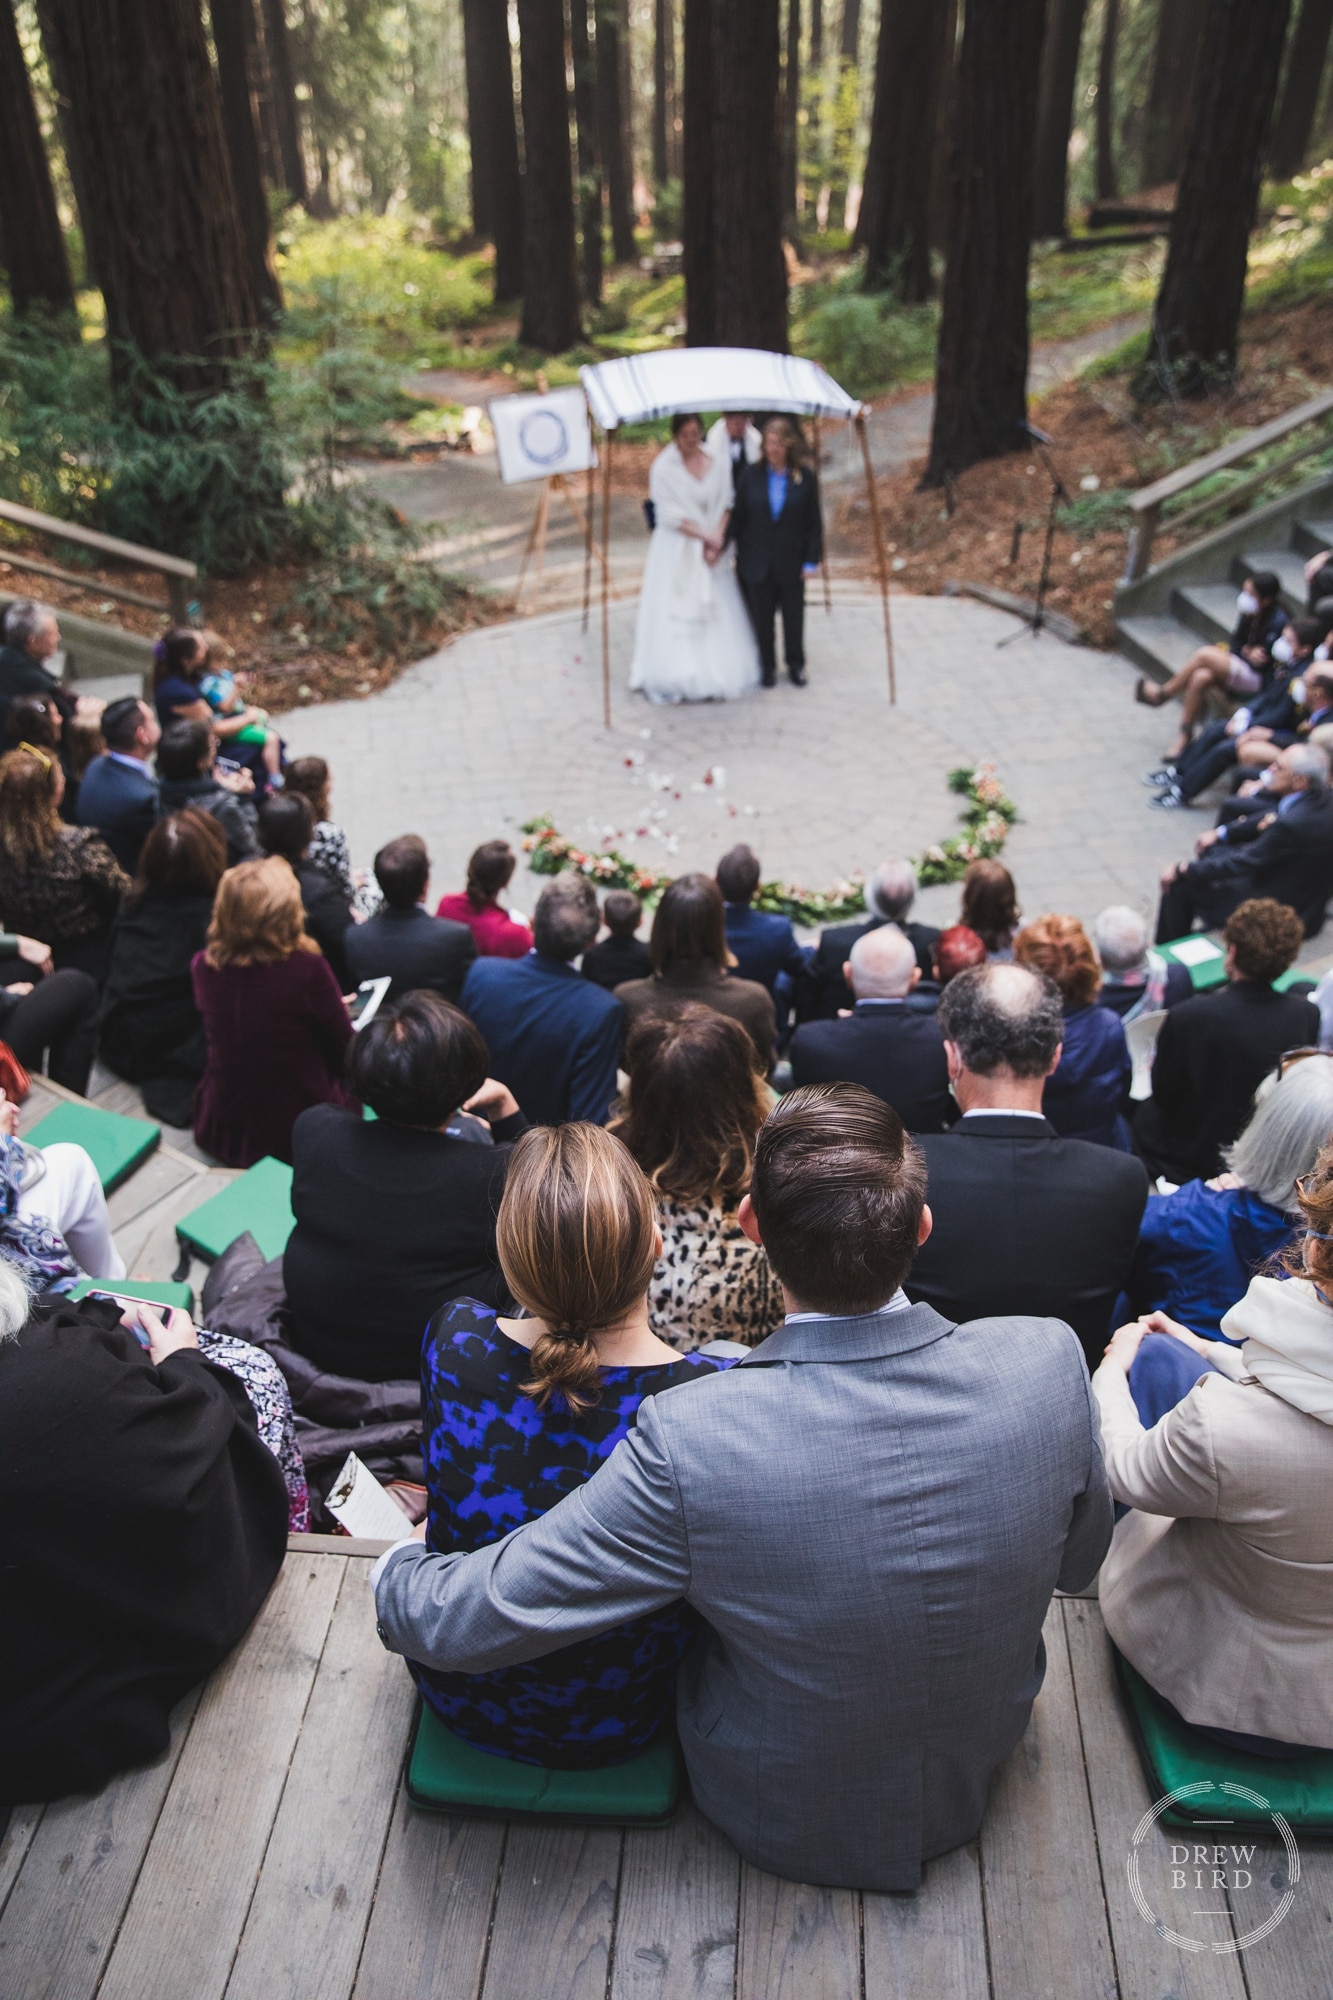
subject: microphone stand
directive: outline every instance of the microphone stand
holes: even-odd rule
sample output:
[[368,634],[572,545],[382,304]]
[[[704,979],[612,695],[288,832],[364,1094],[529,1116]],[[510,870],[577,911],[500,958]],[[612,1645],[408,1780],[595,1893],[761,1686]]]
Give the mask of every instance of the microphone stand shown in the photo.
[[1048,477],[1050,489],[1042,561],[1036,598],[1032,615],[1017,631],[996,642],[1001,649],[1023,637],[1037,638],[1046,627],[1047,619],[1045,606],[1050,582],[1050,573],[1057,508],[1061,502],[1068,502],[1069,494],[1049,450],[1054,441],[1050,436],[1025,421],[1022,426]]

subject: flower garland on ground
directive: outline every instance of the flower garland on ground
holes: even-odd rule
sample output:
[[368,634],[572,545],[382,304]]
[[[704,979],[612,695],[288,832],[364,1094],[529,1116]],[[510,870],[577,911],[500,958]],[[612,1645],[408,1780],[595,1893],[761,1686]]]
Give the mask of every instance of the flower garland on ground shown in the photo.
[[[991,764],[956,768],[947,777],[950,790],[967,798],[962,831],[927,849],[915,865],[922,887],[959,880],[971,861],[1000,853],[1018,811],[1004,793]],[[523,824],[524,846],[533,873],[552,876],[567,870],[582,875],[602,890],[628,889],[650,903],[659,898],[673,877],[644,867],[610,846],[597,850],[582,849],[559,833],[549,815],[541,815]],[[864,872],[856,871],[821,893],[783,882],[762,882],[753,900],[754,908],[784,917],[807,929],[864,915]]]

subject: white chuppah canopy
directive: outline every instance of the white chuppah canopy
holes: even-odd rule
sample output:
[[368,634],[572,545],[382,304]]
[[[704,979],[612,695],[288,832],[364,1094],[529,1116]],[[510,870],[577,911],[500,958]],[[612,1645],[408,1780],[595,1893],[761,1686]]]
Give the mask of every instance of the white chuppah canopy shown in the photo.
[[[882,597],[890,702],[897,701],[889,601],[888,561],[865,424],[867,407],[842,389],[819,363],[807,358],[755,349],[695,347],[662,349],[582,367],[579,373],[591,413],[606,439],[602,455],[602,644],[604,722],[610,728],[609,551],[612,439],[620,426],[683,413],[725,410],[809,416],[817,420],[828,417],[854,422],[860,440]],[[589,469],[589,513],[585,563],[584,605],[586,623],[592,555],[592,473]]]

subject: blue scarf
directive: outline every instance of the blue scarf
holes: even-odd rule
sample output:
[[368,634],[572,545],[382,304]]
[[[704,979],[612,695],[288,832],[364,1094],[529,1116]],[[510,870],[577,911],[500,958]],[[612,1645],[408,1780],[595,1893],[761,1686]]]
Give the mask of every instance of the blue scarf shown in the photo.
[[23,1217],[17,1212],[26,1152],[19,1139],[0,1134],[0,1255],[18,1267],[39,1292],[68,1292],[82,1275],[60,1232],[43,1216]]

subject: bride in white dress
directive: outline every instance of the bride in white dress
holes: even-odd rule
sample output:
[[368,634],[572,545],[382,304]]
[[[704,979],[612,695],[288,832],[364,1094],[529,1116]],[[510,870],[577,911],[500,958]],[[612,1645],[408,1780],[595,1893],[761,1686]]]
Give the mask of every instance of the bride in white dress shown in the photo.
[[643,576],[629,686],[659,703],[737,698],[760,683],[760,662],[757,644],[733,565],[724,548],[732,496],[732,468],[725,452],[713,457],[703,446],[701,421],[694,415],[681,415],[673,420],[673,440],[651,464],[649,489],[656,517]]

